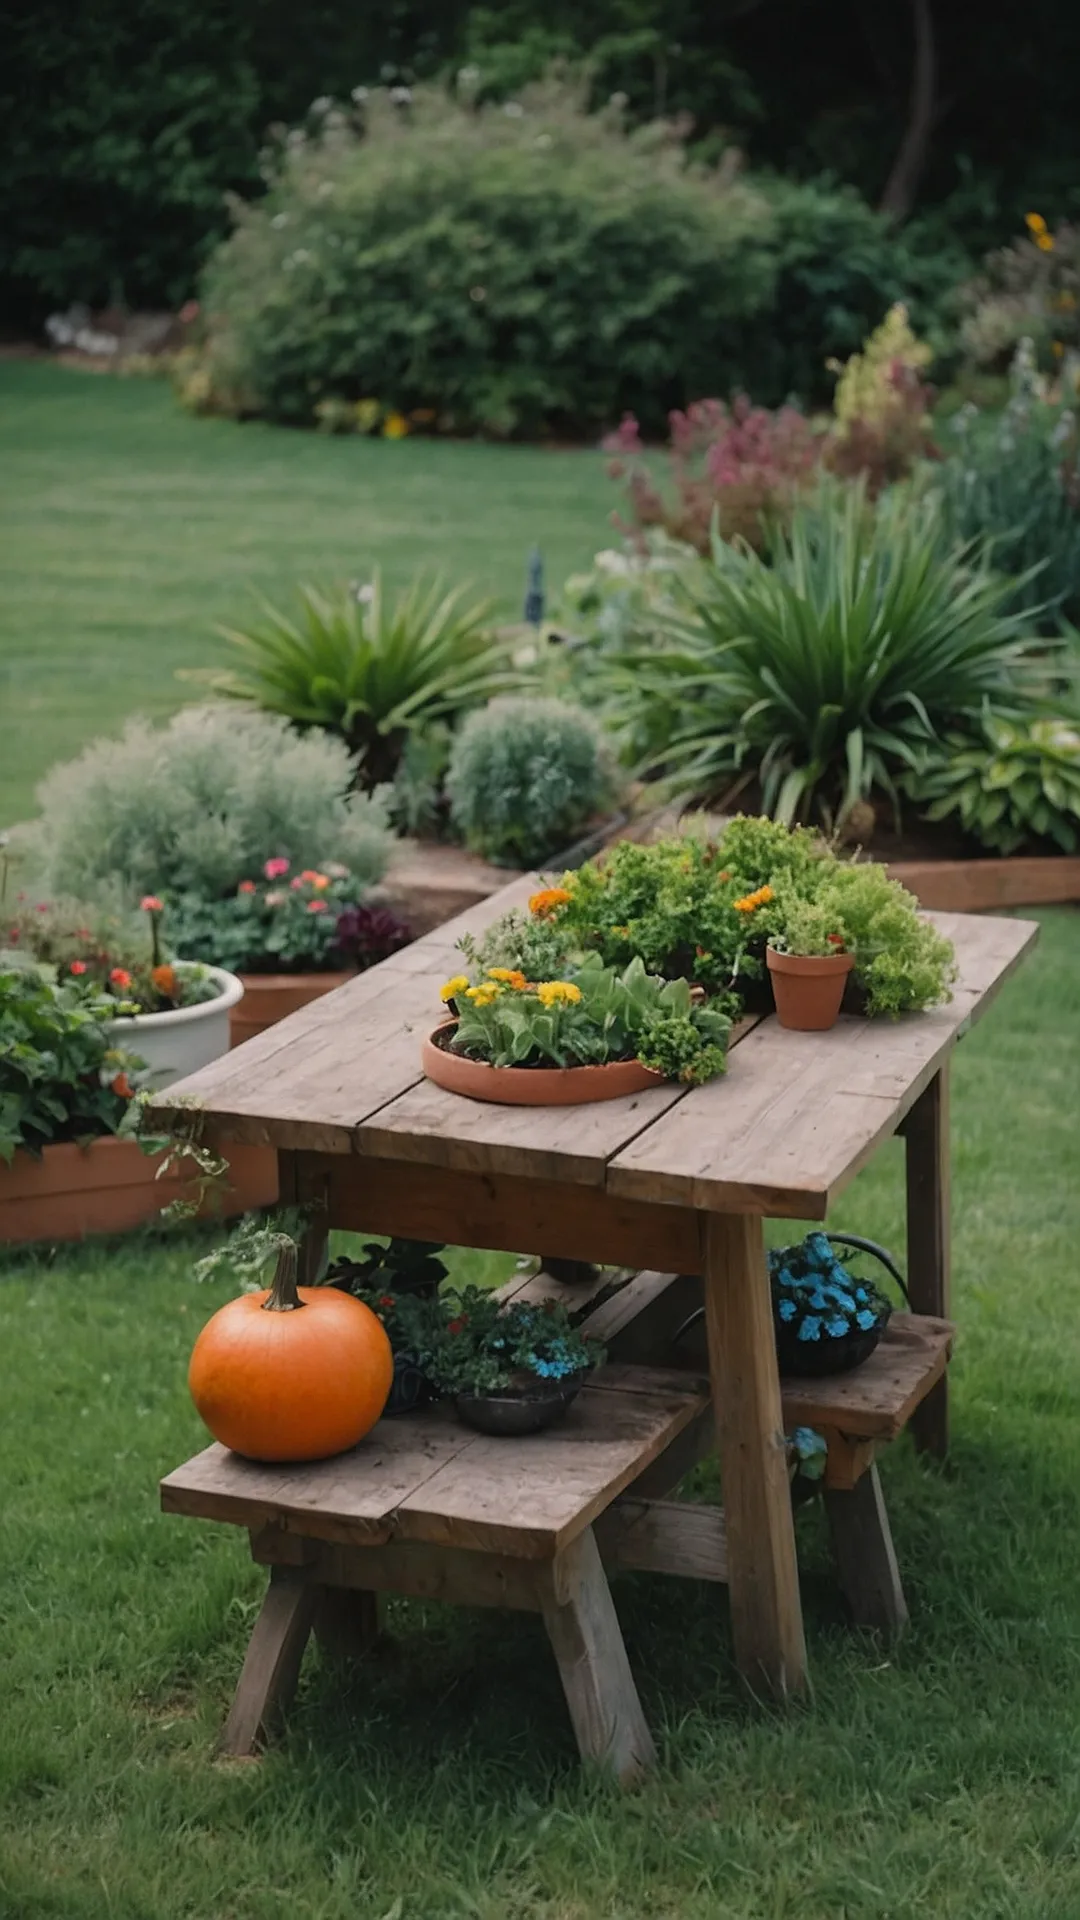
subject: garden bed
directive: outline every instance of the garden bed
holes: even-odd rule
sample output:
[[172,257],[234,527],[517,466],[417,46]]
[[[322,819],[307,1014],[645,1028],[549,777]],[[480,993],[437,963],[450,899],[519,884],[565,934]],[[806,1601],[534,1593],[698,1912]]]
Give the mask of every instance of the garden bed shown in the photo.
[[[156,1178],[164,1155],[146,1155],[133,1140],[104,1136],[84,1148],[74,1143],[46,1146],[40,1160],[20,1150],[9,1166],[0,1165],[0,1245],[77,1241],[94,1234],[118,1234],[156,1222],[163,1207],[192,1194],[192,1181],[177,1171]],[[276,1202],[278,1185],[276,1153],[264,1148],[234,1144],[228,1151],[228,1190],[208,1196],[200,1210],[200,1217],[231,1216]]]

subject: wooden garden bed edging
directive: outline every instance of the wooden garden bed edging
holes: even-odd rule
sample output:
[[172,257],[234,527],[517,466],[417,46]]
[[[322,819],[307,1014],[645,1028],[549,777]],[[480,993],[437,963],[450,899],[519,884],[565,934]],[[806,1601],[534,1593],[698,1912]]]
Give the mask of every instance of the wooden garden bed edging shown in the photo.
[[[156,1179],[163,1156],[147,1156],[133,1140],[104,1137],[83,1148],[70,1142],[46,1147],[40,1160],[20,1150],[10,1166],[0,1165],[0,1245],[78,1241],[90,1235],[123,1233],[157,1221],[162,1208],[190,1192],[190,1183],[178,1172]],[[277,1201],[278,1180],[275,1154],[263,1148],[237,1145],[228,1149],[230,1191],[217,1200],[209,1198],[202,1209],[205,1217],[217,1210],[227,1217]]]
[[899,862],[888,865],[888,874],[911,891],[925,910],[960,912],[978,912],[1001,908],[1080,902],[1080,857],[1064,856]]

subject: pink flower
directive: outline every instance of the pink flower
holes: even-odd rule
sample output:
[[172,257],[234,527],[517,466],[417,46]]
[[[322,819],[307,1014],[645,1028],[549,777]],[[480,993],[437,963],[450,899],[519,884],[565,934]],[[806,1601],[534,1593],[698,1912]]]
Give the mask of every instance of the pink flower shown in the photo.
[[322,913],[327,911],[327,902],[321,899],[312,899],[307,906],[308,913]]
[[140,901],[140,909],[146,912],[155,913],[164,911],[164,902],[156,896],[147,893]]
[[75,960],[70,963],[70,971],[73,975],[80,976],[86,973],[87,969],[87,963],[80,960]]
[[304,882],[301,876],[295,876],[290,883],[290,888],[294,891],[300,890],[304,887]]
[[49,904],[44,902],[38,902],[35,909],[39,913],[47,913],[49,910]]
[[288,859],[278,855],[267,860],[263,869],[265,877],[270,880],[276,879],[286,874],[289,870],[290,863]]
[[249,880],[244,880],[239,883],[237,891],[241,895],[250,895],[256,893],[256,882]]
[[189,325],[197,318],[200,311],[200,303],[194,299],[190,299],[181,306],[177,316],[182,325]]

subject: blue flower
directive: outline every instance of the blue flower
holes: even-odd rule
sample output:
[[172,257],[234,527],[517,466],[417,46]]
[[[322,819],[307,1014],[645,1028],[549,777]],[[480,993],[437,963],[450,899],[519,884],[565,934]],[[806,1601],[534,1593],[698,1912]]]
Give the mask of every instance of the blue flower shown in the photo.
[[877,1325],[877,1315],[865,1307],[856,1314],[856,1323],[863,1331],[869,1331]]
[[825,1330],[830,1337],[841,1338],[849,1332],[849,1323],[845,1318],[838,1316],[827,1322]]
[[780,1301],[778,1308],[779,1318],[786,1323],[795,1318],[798,1310],[795,1302],[789,1298]]
[[868,1296],[866,1289],[860,1286],[855,1289],[855,1298],[858,1302],[863,1303],[867,1302]]
[[817,1231],[807,1236],[803,1244],[806,1257],[811,1266],[829,1270],[835,1263],[835,1255],[827,1236],[823,1232]]
[[821,1319],[813,1315],[807,1315],[803,1320],[798,1333],[798,1339],[806,1341],[820,1339]]
[[809,1294],[809,1305],[819,1312],[826,1311],[829,1303],[825,1293],[820,1288],[816,1288]]

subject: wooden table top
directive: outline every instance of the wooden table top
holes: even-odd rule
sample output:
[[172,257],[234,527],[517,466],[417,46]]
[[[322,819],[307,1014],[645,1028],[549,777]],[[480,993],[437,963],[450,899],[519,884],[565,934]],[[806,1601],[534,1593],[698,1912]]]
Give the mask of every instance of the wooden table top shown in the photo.
[[455,942],[526,900],[539,882],[530,875],[161,1094],[151,1111],[168,1121],[202,1110],[205,1139],[345,1155],[602,1188],[620,1198],[705,1209],[817,1218],[903,1118],[966,1028],[977,1019],[1038,937],[1038,924],[1018,919],[951,914],[927,916],[955,945],[960,974],[950,1004],[894,1021],[844,1018],[828,1033],[786,1032],[772,1016],[754,1023],[732,1049],[726,1075],[696,1090],[668,1084],[625,1099],[572,1108],[518,1109],[466,1100],[426,1081],[419,1064],[420,1041],[440,1020],[439,985],[461,965]]

